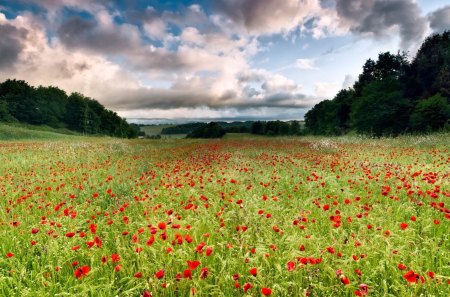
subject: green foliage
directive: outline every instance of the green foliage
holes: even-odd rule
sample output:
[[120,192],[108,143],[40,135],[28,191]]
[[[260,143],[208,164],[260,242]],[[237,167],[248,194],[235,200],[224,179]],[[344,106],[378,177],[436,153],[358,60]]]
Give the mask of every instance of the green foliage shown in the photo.
[[54,87],[45,87],[41,86],[37,88],[29,86],[25,81],[17,80],[7,80],[0,84],[0,122],[17,122],[35,125],[46,125],[55,128],[65,128],[82,133],[89,134],[104,134],[112,136],[133,138],[137,136],[139,129],[133,125],[129,125],[126,121],[118,116],[115,112],[108,110],[96,100],[86,97],[79,93],[72,93],[69,97],[64,91]]
[[425,40],[413,61],[409,63],[405,53],[392,54],[388,52],[380,53],[377,60],[368,59],[363,66],[363,71],[359,76],[352,89],[342,90],[331,100],[325,100],[315,105],[305,116],[305,123],[308,132],[315,135],[339,135],[353,130],[359,133],[377,136],[386,135],[397,135],[409,131],[421,132],[439,130],[449,121],[448,105],[450,101],[450,31],[441,34],[435,34]]
[[174,134],[188,134],[192,132],[192,131],[201,127],[205,124],[204,123],[200,123],[198,122],[196,123],[188,123],[174,126],[166,127],[162,129],[161,134],[169,135]]
[[300,124],[298,121],[285,122],[283,121],[257,121],[253,122],[250,128],[250,133],[260,135],[274,136],[287,135],[300,135],[302,132]]
[[202,124],[201,126],[197,128],[187,135],[187,138],[221,138],[225,135],[225,131],[218,123],[214,122],[211,122],[207,124]]
[[444,97],[438,94],[427,99],[419,101],[411,115],[410,122],[411,126],[414,130],[421,131],[435,131],[443,128],[450,118],[450,105]]
[[410,101],[402,97],[402,93],[399,89],[399,84],[397,80],[393,78],[389,78],[381,81],[377,81],[367,85],[363,90],[362,94],[354,104],[353,109],[351,114],[353,127],[360,133],[365,134],[371,134],[376,136],[387,135],[397,135],[403,132],[407,126],[410,112]]

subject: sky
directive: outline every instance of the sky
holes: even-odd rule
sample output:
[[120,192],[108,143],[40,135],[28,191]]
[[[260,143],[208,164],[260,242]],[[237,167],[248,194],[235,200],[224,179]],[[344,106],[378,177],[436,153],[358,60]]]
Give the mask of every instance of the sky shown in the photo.
[[9,78],[24,80],[34,86],[56,86],[69,93],[78,92],[97,100],[107,108],[128,119],[275,120],[301,120],[309,109],[321,100],[333,98],[340,89],[351,87],[368,58],[376,59],[380,52],[406,51],[412,58],[426,36],[450,29],[450,4],[448,0],[194,0],[165,1],[141,0],[0,0],[0,82]]

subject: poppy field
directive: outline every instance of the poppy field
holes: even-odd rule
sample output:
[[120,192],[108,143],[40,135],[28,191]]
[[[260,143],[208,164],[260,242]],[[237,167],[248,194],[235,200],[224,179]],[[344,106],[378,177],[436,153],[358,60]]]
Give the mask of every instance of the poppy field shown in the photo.
[[53,141],[9,141],[0,143],[0,296],[315,296],[450,296],[450,143],[448,133],[429,136],[401,137],[395,139],[331,138],[249,138],[231,137],[220,140],[119,140],[107,138],[78,138]]

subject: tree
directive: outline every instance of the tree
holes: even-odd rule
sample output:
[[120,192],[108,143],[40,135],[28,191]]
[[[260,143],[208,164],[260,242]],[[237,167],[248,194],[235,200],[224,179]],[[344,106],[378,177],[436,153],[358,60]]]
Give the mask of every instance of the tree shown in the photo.
[[291,122],[289,130],[289,134],[292,135],[300,135],[301,131],[300,123],[297,121],[295,120]]
[[410,123],[412,128],[417,131],[435,131],[441,129],[449,121],[450,117],[450,104],[448,104],[447,99],[439,94],[435,95],[427,99],[419,101],[415,107],[410,119]]
[[399,83],[394,77],[387,78],[382,81],[375,81],[363,88],[361,96],[353,104],[351,113],[352,125],[359,133],[368,134],[378,136],[385,135],[396,135],[406,131],[411,107],[410,101],[403,97]]
[[[415,94],[410,94],[415,98],[425,98],[435,94],[441,92],[442,82],[448,86],[448,81],[441,79],[447,75],[450,64],[450,31],[447,31],[442,34],[435,34],[428,37],[421,46],[411,64],[411,82],[410,87],[414,87],[412,83],[417,83],[420,88]],[[440,82],[438,81],[440,76],[441,76]]]
[[225,135],[225,131],[218,123],[214,122],[211,122],[207,124],[201,124],[203,125],[197,128],[187,135],[188,138],[220,138],[224,136]]
[[8,111],[11,116],[19,121],[31,124],[36,124],[38,121],[38,107],[34,95],[34,88],[29,85],[25,81],[21,80],[10,80],[10,79],[0,84],[0,100],[7,102]]
[[56,87],[45,87],[41,86],[36,89],[35,94],[37,105],[38,110],[37,117],[37,124],[42,124],[57,128],[64,126],[64,120],[68,98],[67,94],[62,90]]

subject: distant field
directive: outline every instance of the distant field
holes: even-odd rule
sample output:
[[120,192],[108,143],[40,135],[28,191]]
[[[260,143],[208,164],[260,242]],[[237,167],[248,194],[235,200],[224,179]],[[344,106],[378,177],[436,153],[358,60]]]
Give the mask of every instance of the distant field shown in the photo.
[[450,151],[449,134],[374,139],[361,137],[258,137],[242,134],[229,134],[222,140],[179,139],[139,140],[85,137],[58,138],[53,140],[0,141],[0,296],[346,296],[450,296]]
[[150,136],[155,135],[160,135],[162,130],[162,129],[175,126],[176,125],[147,125],[149,126],[144,126],[140,127],[140,130],[146,133],[146,135]]

